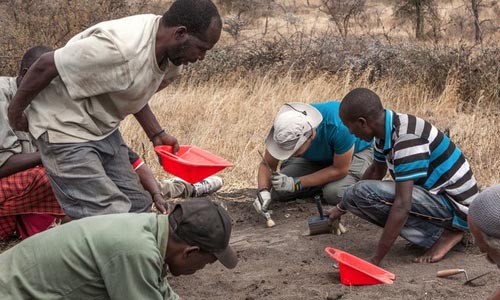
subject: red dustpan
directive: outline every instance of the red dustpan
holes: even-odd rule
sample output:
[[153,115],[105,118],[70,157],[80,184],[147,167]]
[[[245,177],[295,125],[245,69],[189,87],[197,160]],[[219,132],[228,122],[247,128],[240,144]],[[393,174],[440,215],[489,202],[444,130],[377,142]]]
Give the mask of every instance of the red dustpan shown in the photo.
[[342,284],[350,286],[353,285],[368,285],[385,283],[386,284],[392,284],[395,279],[395,275],[381,268],[355,256],[348,253],[328,246],[325,250],[330,257],[338,262],[340,275],[340,280]]
[[175,154],[172,153],[172,146],[156,146],[154,149],[161,159],[161,163],[165,171],[174,175],[190,183],[194,183],[204,179],[228,167],[234,166],[231,163],[207,151],[192,145],[181,145],[179,151]]

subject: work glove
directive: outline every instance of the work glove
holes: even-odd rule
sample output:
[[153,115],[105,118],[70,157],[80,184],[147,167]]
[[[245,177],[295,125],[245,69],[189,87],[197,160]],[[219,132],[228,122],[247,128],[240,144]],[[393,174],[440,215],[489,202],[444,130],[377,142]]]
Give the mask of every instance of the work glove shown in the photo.
[[265,212],[267,212],[269,206],[271,202],[271,193],[266,189],[259,191],[256,198],[253,203],[253,205],[257,212],[261,214]]
[[299,191],[303,188],[298,178],[291,177],[283,174],[274,174],[271,178],[271,182],[273,186],[274,189],[279,192],[294,192]]

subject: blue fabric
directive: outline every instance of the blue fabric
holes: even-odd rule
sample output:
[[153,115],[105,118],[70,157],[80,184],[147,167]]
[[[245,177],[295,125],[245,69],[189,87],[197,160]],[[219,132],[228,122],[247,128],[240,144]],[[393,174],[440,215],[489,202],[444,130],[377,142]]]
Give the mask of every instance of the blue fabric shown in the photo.
[[342,122],[339,115],[339,109],[340,103],[335,101],[330,101],[326,102],[310,104],[314,107],[319,110],[323,117],[323,120],[316,129],[317,134],[310,147],[302,156],[303,157],[311,161],[328,163],[332,163],[334,154],[343,154],[349,150],[350,150],[353,145],[355,146],[355,154],[371,146],[371,143],[359,139],[352,135],[347,128]]
[[395,172],[396,174],[400,173],[413,171],[419,169],[427,169],[429,165],[429,161],[427,160],[417,160],[419,161],[414,161],[412,162],[395,165]]
[[392,146],[391,141],[392,143],[392,135],[393,117],[393,113],[391,110],[387,109],[386,108],[385,123],[385,132],[384,151],[389,150]]
[[[442,200],[441,196],[432,194],[424,188],[414,185],[412,193],[412,202],[410,212],[407,220],[399,235],[414,244],[427,248],[431,247],[440,237],[445,229],[452,230],[456,228],[453,224],[455,216],[452,208],[447,205]],[[342,201],[342,206],[350,212],[361,218],[381,227],[384,227],[390,213],[395,197],[396,183],[391,181],[362,180],[347,189],[344,193]]]
[[457,147],[456,147],[452,154],[442,163],[436,168],[433,171],[427,179],[423,186],[426,188],[431,189],[439,179],[444,174],[449,170],[454,167],[455,164],[462,154],[459,148]]
[[445,134],[443,138],[443,139],[440,143],[431,153],[430,160],[431,162],[438,158],[440,156],[447,150],[449,146],[451,141],[450,140]]

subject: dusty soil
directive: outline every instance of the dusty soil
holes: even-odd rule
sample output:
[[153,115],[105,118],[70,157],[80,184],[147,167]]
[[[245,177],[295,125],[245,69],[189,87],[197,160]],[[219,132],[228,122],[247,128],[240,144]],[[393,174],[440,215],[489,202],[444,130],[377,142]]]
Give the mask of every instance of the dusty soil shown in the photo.
[[[233,270],[226,270],[219,262],[209,266],[193,275],[169,278],[170,285],[184,299],[320,299],[324,300],[343,299],[486,299],[500,284],[499,270],[485,259],[475,247],[456,246],[441,262],[430,264],[416,264],[411,262],[412,258],[424,251],[420,249],[411,249],[403,239],[399,239],[384,260],[381,266],[397,275],[393,285],[347,286],[340,284],[339,273],[331,259],[324,252],[325,247],[330,246],[338,248],[363,258],[369,257],[376,246],[382,230],[350,214],[343,216],[343,223],[347,225],[348,232],[341,236],[328,235],[307,236],[307,217],[316,213],[312,200],[298,200],[286,203],[274,203],[272,208],[274,212],[273,218],[277,225],[270,229],[265,228],[264,220],[255,213],[251,204],[255,191],[243,190],[233,193],[218,193],[216,199],[226,204],[234,222],[231,244],[237,252],[240,259],[239,265]],[[471,277],[491,271],[491,273],[476,282],[485,286],[464,286],[465,277],[462,273],[446,279],[436,278],[436,271],[450,268],[464,268]]]
[[[330,246],[338,248],[363,258],[369,257],[375,248],[382,230],[365,221],[348,214],[342,218],[349,231],[344,235],[336,236],[329,234],[308,237],[307,217],[316,214],[316,208],[312,200],[298,200],[285,203],[272,203],[273,218],[277,225],[272,229],[265,228],[264,219],[257,215],[252,206],[254,190],[242,190],[230,193],[219,193],[212,198],[225,204],[232,216],[234,225],[231,243],[241,260],[235,270],[227,270],[217,262],[190,276],[168,277],[170,285],[184,300],[199,299],[237,299],[247,300],[268,299],[272,300],[285,299],[331,300],[370,299],[486,299],[500,284],[499,270],[493,265],[488,263],[475,247],[458,246],[447,255],[443,261],[432,264],[416,264],[411,262],[412,258],[422,253],[421,249],[410,248],[405,240],[399,239],[382,263],[382,267],[397,275],[393,285],[344,286],[340,283],[339,272],[334,266],[334,262],[324,252],[325,247]],[[493,271],[475,283],[484,286],[464,286],[465,276],[461,274],[445,279],[435,277],[437,271],[451,268],[464,268],[471,277]],[[0,253],[18,242],[12,241],[0,244]]]

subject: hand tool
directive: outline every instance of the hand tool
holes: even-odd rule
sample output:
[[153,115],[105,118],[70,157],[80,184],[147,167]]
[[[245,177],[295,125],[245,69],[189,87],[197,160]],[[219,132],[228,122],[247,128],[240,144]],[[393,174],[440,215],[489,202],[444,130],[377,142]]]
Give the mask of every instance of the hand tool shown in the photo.
[[319,214],[319,218],[318,216],[312,216],[308,217],[308,221],[307,219],[309,230],[309,235],[314,235],[327,233],[331,233],[332,231],[332,227],[329,221],[329,218],[324,216],[322,207],[321,202],[321,198],[323,198],[319,195],[315,195],[314,198],[317,208]]
[[[273,221],[271,217],[271,213],[267,211],[263,211],[262,214],[266,219],[266,225],[269,229],[270,228],[275,226],[275,222]],[[273,175],[275,174],[279,174],[275,171],[273,171],[269,164],[264,158],[264,157],[260,151],[258,149],[258,152],[262,160],[265,164],[269,170]],[[258,193],[258,197],[260,197]]]
[[269,229],[270,228],[275,226],[275,222],[271,219],[270,212],[264,212],[262,213],[266,219],[266,225]]
[[446,277],[458,274],[463,273],[465,274],[466,280],[463,284],[468,285],[481,286],[486,284],[481,284],[473,285],[473,281],[478,279],[491,273],[491,271],[485,273],[470,279],[465,269],[449,269],[445,270],[442,270],[437,272],[437,277]]

